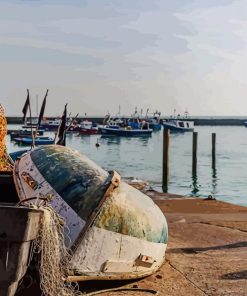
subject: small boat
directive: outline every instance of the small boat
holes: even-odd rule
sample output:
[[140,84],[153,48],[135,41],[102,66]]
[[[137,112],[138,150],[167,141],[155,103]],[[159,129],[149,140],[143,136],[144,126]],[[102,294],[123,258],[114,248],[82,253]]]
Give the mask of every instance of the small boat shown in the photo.
[[68,276],[68,281],[96,280],[118,280],[140,278],[154,273],[163,263],[167,244],[168,232],[166,220],[163,214],[156,204],[146,195],[121,180],[120,175],[114,171],[107,172],[83,155],[72,149],[58,145],[50,145],[35,148],[16,160],[13,175],[19,199],[24,200],[35,196],[38,198],[50,195],[50,204],[63,218],[68,228],[68,234],[69,238],[66,242],[67,247],[71,248],[70,274]]
[[[54,139],[50,137],[44,136],[38,136],[34,138],[34,144],[37,145],[47,145],[54,144]],[[14,141],[19,144],[24,145],[32,145],[33,139],[32,141],[32,137],[25,137],[23,138],[15,138]]]
[[[16,138],[21,138],[30,137],[32,134],[31,130],[13,130],[8,133],[10,136],[11,140],[15,139]],[[36,136],[43,136],[44,132],[44,130],[40,130],[40,128],[37,132],[36,129],[32,133]]]
[[174,109],[174,114],[168,119],[164,119],[163,122],[163,127],[169,129],[170,129],[171,132],[193,132],[194,130],[194,122],[191,120],[189,120],[189,114],[187,110],[185,111],[184,116],[181,117],[179,113],[176,117],[176,109]]
[[151,136],[153,130],[149,128],[138,128],[132,128],[129,126],[125,127],[113,126],[106,126],[100,128],[102,135],[107,135],[124,136],[128,137],[137,136]]
[[26,127],[37,126],[38,122],[38,118],[32,118],[30,121],[30,119],[25,121],[25,124],[24,124]]
[[170,119],[166,120],[163,120],[163,127],[167,129],[170,129],[171,132],[192,132],[194,129],[194,122],[192,121],[183,120],[175,119]]
[[79,134],[82,135],[94,135],[99,133],[99,131],[97,126],[98,125],[92,122],[87,120],[85,120],[80,123]]
[[[0,231],[1,235],[0,246],[1,250],[0,255],[0,279],[1,295],[14,296],[19,282],[23,278],[33,279],[33,272],[38,275],[38,255],[32,253],[32,243],[38,233],[43,210],[38,210],[28,206],[33,200],[49,196],[50,206],[61,215],[68,228],[68,237],[64,237],[66,246],[71,249],[70,272],[65,275],[68,282],[75,282],[89,280],[123,280],[141,278],[152,274],[158,270],[164,261],[168,237],[168,226],[164,215],[155,203],[146,195],[124,182],[115,171],[107,172],[98,166],[86,157],[71,149],[58,145],[51,145],[36,148],[28,151],[18,157],[15,163],[13,172],[0,172],[0,182],[2,193],[0,197],[0,214],[1,220]],[[26,205],[19,208],[13,205],[19,202],[25,201]]]
[[132,127],[133,128],[140,128],[140,126],[143,121],[148,123],[149,124],[149,128],[155,130],[160,130],[162,126],[162,123],[160,118],[161,112],[156,111],[153,113],[147,113],[150,111],[147,108],[146,115],[143,115],[142,110],[141,111],[139,114],[136,107],[134,114],[127,120],[128,125]]
[[53,120],[42,120],[41,123],[40,127],[45,130],[48,131],[57,131],[61,121],[60,119],[55,119]]

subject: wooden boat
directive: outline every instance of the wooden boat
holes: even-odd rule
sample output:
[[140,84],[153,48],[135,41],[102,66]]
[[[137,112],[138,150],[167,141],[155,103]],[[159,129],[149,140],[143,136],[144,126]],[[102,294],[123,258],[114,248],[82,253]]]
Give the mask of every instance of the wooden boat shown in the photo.
[[12,172],[0,172],[0,185],[1,189],[0,200],[0,276],[0,296],[14,296],[17,289],[18,283],[25,275],[29,262],[30,264],[32,241],[36,238],[39,228],[39,222],[42,212],[38,210],[22,207],[16,207],[16,204],[19,200],[14,184]]
[[35,196],[40,197],[51,196],[51,205],[64,219],[69,231],[69,238],[65,243],[72,250],[71,273],[66,280],[73,281],[100,279],[129,279],[138,278],[152,274],[160,267],[164,260],[168,234],[166,219],[161,211],[149,197],[122,181],[120,176],[115,172],[107,172],[98,166],[86,157],[71,149],[56,145],[51,145],[36,148],[26,153],[15,161],[14,172],[15,184],[20,200]]
[[97,125],[90,121],[85,120],[80,123],[79,134],[82,135],[92,135],[99,134],[99,131]]
[[[37,136],[36,138],[35,136],[34,143],[36,145],[47,145],[54,144],[54,139],[50,138],[52,137],[42,136]],[[19,144],[23,145],[27,145],[28,146],[32,145],[32,137],[25,137],[23,138],[15,138],[14,141]]]

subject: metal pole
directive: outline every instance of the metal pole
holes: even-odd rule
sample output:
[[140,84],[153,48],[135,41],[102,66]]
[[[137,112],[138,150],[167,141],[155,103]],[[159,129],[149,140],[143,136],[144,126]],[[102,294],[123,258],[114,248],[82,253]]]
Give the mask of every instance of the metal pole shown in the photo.
[[169,144],[170,130],[165,128],[163,128],[163,163],[162,185],[163,192],[167,192],[168,190],[168,184],[169,166]]
[[197,144],[198,134],[197,132],[193,132],[193,142],[192,147],[193,151],[192,154],[192,174],[195,175],[196,175],[197,171]]

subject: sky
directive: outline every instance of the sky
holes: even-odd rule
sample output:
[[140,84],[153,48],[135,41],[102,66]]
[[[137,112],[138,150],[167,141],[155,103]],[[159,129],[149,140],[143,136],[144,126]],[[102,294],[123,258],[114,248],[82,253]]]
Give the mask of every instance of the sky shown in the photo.
[[45,115],[50,116],[61,115],[65,104],[68,103],[68,109],[72,114],[103,115],[107,113],[116,114],[120,108],[122,115],[131,115],[135,108],[153,111],[158,110],[164,115],[170,115],[174,112],[183,114],[187,109],[191,115],[225,116],[230,115],[243,116],[247,115],[247,0],[241,0],[109,0],[34,0],[4,1],[0,0],[0,102],[5,108],[7,115],[20,115],[26,98],[27,87],[30,91],[33,114],[40,106],[47,88],[49,91]]

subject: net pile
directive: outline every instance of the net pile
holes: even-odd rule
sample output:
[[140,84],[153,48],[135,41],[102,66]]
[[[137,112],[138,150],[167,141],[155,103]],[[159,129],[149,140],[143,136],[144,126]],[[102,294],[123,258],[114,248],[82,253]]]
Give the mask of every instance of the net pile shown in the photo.
[[7,123],[5,115],[4,110],[1,104],[0,105],[0,171],[12,171],[13,167],[12,162],[7,152],[5,141],[6,136],[7,132]]
[[67,250],[65,246],[64,239],[64,221],[59,214],[54,211],[50,206],[45,205],[38,208],[44,211],[43,212],[39,233],[35,243],[34,251],[41,254],[40,264],[39,268],[40,278],[40,286],[45,296],[68,296],[83,295],[79,290],[78,292],[77,286],[73,286],[69,283],[65,283],[65,279],[68,274],[70,265],[71,255]]

